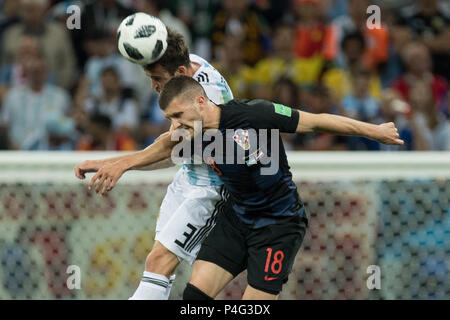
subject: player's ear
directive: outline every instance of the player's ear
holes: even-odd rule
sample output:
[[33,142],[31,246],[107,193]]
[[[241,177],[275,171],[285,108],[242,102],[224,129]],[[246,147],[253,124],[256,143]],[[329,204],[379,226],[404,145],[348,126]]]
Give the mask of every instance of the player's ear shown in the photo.
[[175,76],[183,75],[187,75],[187,68],[184,66],[179,66],[175,72]]
[[205,97],[201,96],[203,95],[199,95],[196,97],[196,101],[197,103],[200,107],[204,107],[205,105],[206,100]]

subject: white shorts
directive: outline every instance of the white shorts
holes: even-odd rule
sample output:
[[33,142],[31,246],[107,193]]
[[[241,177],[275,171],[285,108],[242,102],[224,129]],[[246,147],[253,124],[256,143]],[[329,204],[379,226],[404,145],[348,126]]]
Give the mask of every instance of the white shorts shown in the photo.
[[218,211],[225,201],[225,192],[223,186],[197,186],[189,184],[182,170],[179,170],[176,175],[173,181],[169,186],[166,194],[161,205],[160,212],[156,226],[156,234],[155,239],[164,245],[167,249],[173,253],[180,259],[186,260],[192,265],[199,251],[201,244],[214,226],[216,221]]

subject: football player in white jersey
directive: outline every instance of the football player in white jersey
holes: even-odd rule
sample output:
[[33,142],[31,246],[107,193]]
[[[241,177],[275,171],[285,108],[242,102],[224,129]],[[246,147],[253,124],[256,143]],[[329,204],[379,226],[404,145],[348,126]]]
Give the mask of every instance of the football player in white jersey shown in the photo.
[[[164,300],[168,299],[174,278],[174,273],[181,259],[185,259],[192,265],[200,248],[201,244],[215,224],[217,214],[224,202],[227,195],[217,174],[206,164],[183,164],[170,185],[161,206],[156,228],[155,244],[146,259],[145,268],[142,279],[136,291],[130,299],[143,300]],[[205,60],[198,56],[190,54],[182,36],[168,28],[168,46],[165,53],[158,61],[144,67],[146,74],[152,79],[152,86],[159,94],[162,90],[164,85],[173,77],[177,75],[184,75],[191,76],[202,85],[209,99],[217,104],[223,104],[234,98],[232,92],[222,75]],[[145,157],[151,155],[148,148],[130,155],[102,160],[87,160],[75,167],[75,173],[78,178],[85,179],[85,172],[98,172],[91,181],[104,174],[105,179],[97,184],[96,190],[98,193],[104,181],[102,194],[110,190],[121,175],[129,169],[150,170],[166,167],[173,164],[169,158],[151,166],[141,167],[135,164],[144,161]],[[116,179],[110,179],[115,175]]]

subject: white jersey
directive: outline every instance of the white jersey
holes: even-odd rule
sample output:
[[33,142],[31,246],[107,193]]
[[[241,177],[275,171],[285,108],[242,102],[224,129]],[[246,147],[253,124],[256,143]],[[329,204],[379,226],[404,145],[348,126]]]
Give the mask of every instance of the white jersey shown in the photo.
[[[190,59],[192,62],[200,64],[199,68],[193,76],[193,78],[201,84],[210,100],[216,104],[223,104],[233,99],[232,91],[224,78],[212,65],[202,58],[194,54],[190,54]],[[223,184],[218,176],[210,167],[205,164],[192,164],[184,163],[182,169],[184,170],[184,174],[191,185],[210,186],[219,186]]]

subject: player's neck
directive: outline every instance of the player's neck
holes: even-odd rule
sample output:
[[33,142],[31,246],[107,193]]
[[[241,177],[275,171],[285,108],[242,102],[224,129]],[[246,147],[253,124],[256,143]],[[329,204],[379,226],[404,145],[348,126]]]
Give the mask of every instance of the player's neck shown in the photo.
[[219,128],[221,113],[221,108],[214,104],[214,103],[210,101],[209,100],[207,109],[203,117],[203,125],[204,129],[215,129]]
[[200,64],[196,63],[191,61],[190,64],[189,68],[187,70],[187,75],[191,77],[195,76],[194,75],[200,67]]

